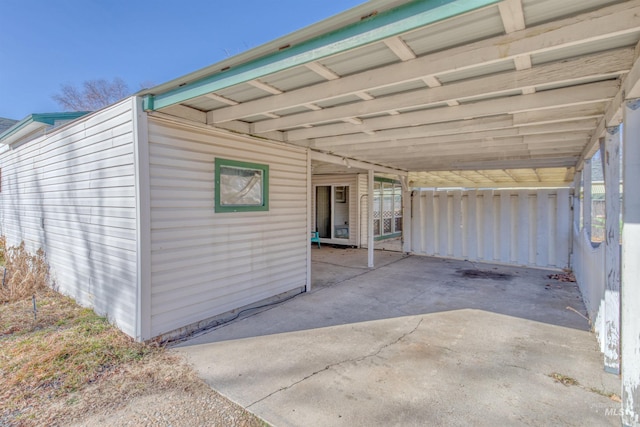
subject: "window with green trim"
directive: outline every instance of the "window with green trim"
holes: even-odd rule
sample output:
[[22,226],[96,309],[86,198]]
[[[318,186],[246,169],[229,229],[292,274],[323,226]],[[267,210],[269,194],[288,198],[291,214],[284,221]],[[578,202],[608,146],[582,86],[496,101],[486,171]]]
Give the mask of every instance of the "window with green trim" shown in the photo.
[[269,207],[269,165],[217,158],[215,162],[215,212],[267,211]]

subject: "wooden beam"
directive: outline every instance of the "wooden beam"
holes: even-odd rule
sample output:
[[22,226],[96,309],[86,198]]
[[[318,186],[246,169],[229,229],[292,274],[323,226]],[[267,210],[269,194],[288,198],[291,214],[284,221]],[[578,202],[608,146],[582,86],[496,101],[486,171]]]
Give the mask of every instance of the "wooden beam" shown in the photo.
[[529,55],[519,55],[514,58],[514,62],[516,70],[522,70],[531,69],[532,67],[532,63],[531,56]]
[[368,162],[364,162],[356,159],[347,158],[317,151],[311,149],[311,156],[312,160],[333,164],[345,166],[348,164],[352,167],[367,170],[373,170],[380,173],[385,173],[404,176],[408,174],[404,169],[389,167]]
[[252,80],[247,82],[250,85],[274,95],[278,95],[283,93],[283,91],[268,84],[260,81],[258,80]]
[[[588,104],[523,112],[511,114],[503,114],[471,119],[454,120],[415,126],[395,128],[380,128],[373,131],[377,135],[381,135],[381,140],[402,138],[403,132],[408,137],[418,137],[426,133],[430,136],[470,132],[494,129],[501,129],[513,126],[532,126],[542,124],[555,124],[570,121],[587,119],[596,120],[605,112],[606,101]],[[313,140],[334,142],[339,145],[339,140],[353,138],[356,143],[360,137],[369,138],[364,134],[350,126],[343,125],[339,128],[328,126],[310,127],[306,129],[288,131],[284,132],[289,141]]]
[[237,105],[240,103],[238,102],[230,99],[214,93],[211,93],[204,95],[206,97],[219,102],[229,105]]
[[525,20],[521,0],[505,0],[498,4],[503,25],[507,34],[522,30],[525,28]]
[[[382,97],[368,102],[352,103],[324,109],[318,113],[304,113],[286,116],[279,119],[261,122],[260,129],[267,130],[285,129],[302,125],[334,121],[346,116],[351,117],[380,113],[399,109],[434,106],[443,103],[481,96],[510,95],[513,91],[539,85],[579,83],[585,79],[602,79],[615,77],[631,69],[632,48],[603,52],[574,59],[543,65],[528,69],[456,82],[439,87],[429,88]],[[217,117],[214,111],[213,118]]]
[[416,58],[415,54],[407,44],[398,36],[396,36],[384,40],[385,45],[399,58],[403,61],[411,60]]
[[327,67],[323,65],[318,62],[311,62],[304,65],[307,67],[307,68],[328,80],[335,80],[341,78],[338,74],[334,72]]
[[[362,125],[356,126],[336,124],[321,126],[317,128],[289,131],[288,135],[291,140],[312,137],[330,136],[376,130],[419,125],[496,115],[552,108],[569,107],[577,105],[601,102],[611,99],[617,93],[618,85],[615,80],[596,83],[546,91],[524,96],[514,96],[502,98],[498,98],[452,107],[446,107],[429,109],[428,114],[423,111],[414,111],[395,116],[378,117],[364,120]],[[255,123],[255,131],[258,133],[272,130],[273,126],[264,122]]]
[[431,88],[438,87],[442,86],[442,84],[438,78],[432,75],[428,75],[430,76],[424,76],[422,79],[425,84],[429,87]]
[[636,46],[633,65],[630,71],[623,79],[620,90],[612,100],[608,104],[604,115],[601,119],[596,131],[593,135],[591,140],[580,157],[577,167],[580,171],[585,160],[592,157],[597,150],[599,139],[604,135],[606,127],[616,126],[622,122],[622,105],[625,100],[640,97],[640,42]]
[[604,112],[607,100],[599,103],[595,103],[556,108],[542,110],[523,112],[513,114],[513,122],[515,126],[522,126],[558,123],[568,121],[588,119],[599,119]]
[[611,6],[592,12],[515,32],[505,36],[499,36],[420,57],[416,59],[386,66],[292,91],[272,97],[268,97],[217,110],[216,121],[226,121],[299,105],[318,101],[416,80],[450,71],[471,68],[512,59],[520,55],[539,53],[622,35],[636,31],[640,24],[640,0],[635,0]]
[[494,160],[483,160],[479,161],[471,160],[452,160],[448,162],[441,161],[436,163],[419,161],[407,162],[403,165],[410,171],[431,171],[454,170],[488,170],[509,168],[509,169],[532,168],[541,168],[570,167],[575,165],[578,156],[570,157],[557,157],[537,159],[535,158],[521,158]]
[[372,135],[360,134],[348,135],[311,140],[309,146],[329,151],[343,147],[348,149],[361,146],[365,146],[371,149],[378,148],[390,148],[404,145],[406,140],[410,140],[409,144],[418,143],[439,143],[459,141],[478,140],[489,137],[496,138],[514,136],[545,134],[552,134],[570,132],[592,131],[597,123],[595,119],[582,120],[549,124],[514,127],[510,120],[487,122],[487,130],[482,130],[481,125],[473,126],[466,125],[464,121],[446,122],[448,129],[441,131],[439,127],[434,130],[430,129],[432,125],[419,126],[407,128],[378,131]]

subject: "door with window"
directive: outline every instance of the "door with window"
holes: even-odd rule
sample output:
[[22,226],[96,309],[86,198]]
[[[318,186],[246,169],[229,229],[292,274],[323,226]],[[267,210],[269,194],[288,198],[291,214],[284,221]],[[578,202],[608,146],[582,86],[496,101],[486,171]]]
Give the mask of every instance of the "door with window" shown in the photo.
[[350,186],[346,185],[319,185],[315,187],[316,209],[316,228],[319,233],[319,237],[325,239],[335,239],[348,241],[350,236],[349,211]]

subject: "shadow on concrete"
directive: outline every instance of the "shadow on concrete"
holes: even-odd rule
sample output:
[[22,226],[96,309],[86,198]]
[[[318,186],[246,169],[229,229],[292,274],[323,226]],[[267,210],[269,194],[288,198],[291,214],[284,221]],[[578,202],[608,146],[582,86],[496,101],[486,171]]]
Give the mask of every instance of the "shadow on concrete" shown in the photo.
[[314,248],[312,252],[312,291],[253,313],[248,311],[245,317],[217,327],[178,345],[185,346],[312,329],[407,316],[467,309],[476,309],[579,330],[588,331],[590,326],[586,318],[586,311],[576,283],[561,282],[547,277],[555,271],[414,256],[388,251],[375,251],[376,269],[366,268],[367,252],[361,249],[342,249],[325,246],[321,249]]

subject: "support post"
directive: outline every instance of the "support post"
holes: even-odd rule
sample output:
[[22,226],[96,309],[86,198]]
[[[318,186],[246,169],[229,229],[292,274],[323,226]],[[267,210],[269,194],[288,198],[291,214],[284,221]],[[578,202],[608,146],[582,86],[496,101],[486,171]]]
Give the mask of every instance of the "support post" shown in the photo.
[[570,266],[573,267],[574,265],[574,250],[575,246],[574,235],[575,235],[574,231],[578,231],[576,232],[579,239],[581,234],[580,223],[581,201],[581,184],[582,172],[576,172],[573,185],[574,190],[572,206],[573,210],[572,227],[570,235],[570,251],[571,255],[570,260]]
[[601,143],[601,153],[604,171],[605,189],[605,290],[604,305],[605,309],[604,326],[605,344],[604,359],[605,371],[616,374],[620,374],[620,225],[620,126],[606,128],[604,143]]
[[583,228],[587,231],[587,235],[591,241],[592,206],[592,160],[590,159],[585,161],[584,165],[583,174],[583,188],[584,186],[583,195]]
[[408,177],[400,176],[402,187],[402,252],[407,253],[411,252],[412,218],[411,193],[408,181]]
[[374,171],[371,169],[368,170],[367,191],[368,195],[367,200],[368,207],[367,214],[368,244],[367,242],[368,250],[368,267],[373,269],[374,265],[374,244],[373,213],[374,208],[373,204],[374,198]]
[[307,150],[307,159],[306,163],[307,171],[306,178],[307,176],[307,230],[306,245],[307,251],[306,255],[307,263],[306,279],[305,292],[311,292],[311,268],[312,264],[311,257],[311,245],[309,241],[312,230],[312,214],[313,216],[312,207],[312,181],[311,154],[310,150]]
[[623,178],[624,194],[623,211],[622,246],[621,298],[621,336],[622,422],[624,426],[640,426],[640,264],[640,197],[640,193],[637,189],[637,184],[640,180],[640,98],[624,103]]

